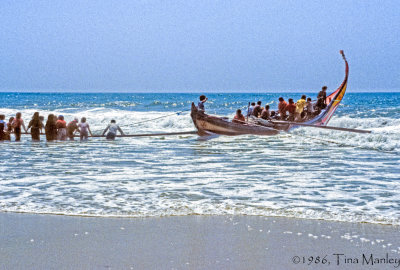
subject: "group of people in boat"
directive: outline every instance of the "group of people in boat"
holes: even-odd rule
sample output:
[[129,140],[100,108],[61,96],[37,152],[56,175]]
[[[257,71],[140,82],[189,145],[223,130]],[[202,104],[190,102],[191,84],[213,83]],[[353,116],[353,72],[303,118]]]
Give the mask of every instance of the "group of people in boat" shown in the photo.
[[[75,134],[79,132],[81,141],[88,140],[89,135],[93,136],[85,117],[82,117],[80,121],[76,117],[67,124],[63,115],[59,115],[49,114],[46,123],[44,123],[44,117],[39,115],[39,111],[34,113],[27,127],[22,119],[22,115],[19,111],[15,116],[9,118],[8,122],[5,121],[5,115],[0,113],[0,141],[11,141],[11,134],[15,135],[15,141],[20,141],[22,132],[22,128],[26,134],[29,130],[33,141],[40,141],[40,135],[44,132],[47,141],[59,141],[74,140]],[[111,120],[111,123],[103,130],[102,137],[108,131],[105,139],[114,140],[118,130],[123,136],[124,134],[120,127],[117,125],[115,120]]]
[[[266,105],[263,109],[261,101],[255,102],[252,103],[248,110],[247,117],[254,116],[252,117],[261,118],[265,120],[273,120],[294,121],[299,122],[308,120],[320,114],[321,110],[325,109],[327,105],[326,102],[326,93],[327,87],[323,86],[317,97],[317,101],[313,102],[311,98],[304,95],[295,103],[293,99],[289,98],[287,103],[283,97],[279,97],[279,101],[277,110],[275,111],[270,110],[270,106]],[[245,116],[241,116],[241,112],[242,111],[238,110],[234,118],[243,120]]]
[[[327,101],[326,94],[327,86],[323,86],[317,97],[317,101],[312,101],[311,98],[304,95],[295,103],[293,99],[289,98],[287,103],[284,98],[280,96],[277,110],[275,111],[270,110],[270,106],[266,105],[262,108],[262,101],[254,102],[249,106],[246,117],[252,117],[261,118],[265,120],[272,120],[295,121],[299,122],[308,120],[320,114],[321,110],[325,109],[327,105]],[[238,109],[232,121],[238,123],[245,123],[246,119],[241,109]],[[204,104],[207,100],[207,97],[201,94],[198,104],[198,109],[204,111],[206,110]]]

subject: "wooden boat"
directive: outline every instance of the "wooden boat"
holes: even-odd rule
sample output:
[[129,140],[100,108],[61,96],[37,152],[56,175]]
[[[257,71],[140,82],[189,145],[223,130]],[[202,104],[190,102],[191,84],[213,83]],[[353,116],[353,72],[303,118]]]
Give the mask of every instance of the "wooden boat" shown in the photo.
[[248,134],[261,135],[275,135],[279,133],[279,130],[255,124],[247,123],[238,123],[232,122],[224,118],[208,115],[201,110],[198,110],[196,106],[192,102],[191,115],[192,119],[197,130],[200,136],[205,136],[213,134],[229,135],[231,136]]
[[248,122],[246,123],[235,123],[230,121],[226,118],[208,115],[204,111],[198,110],[194,103],[192,103],[191,112],[191,117],[199,135],[201,136],[213,134],[232,135],[230,136],[247,134],[262,135],[275,135],[279,133],[279,131],[288,131],[301,125],[316,126],[326,126],[342,99],[346,91],[349,71],[349,65],[342,50],[340,52],[345,62],[345,77],[338,89],[326,97],[326,104],[328,104],[325,109],[321,110],[321,112],[313,118],[301,123],[297,124],[293,122],[276,121],[264,122],[260,120],[255,123]]

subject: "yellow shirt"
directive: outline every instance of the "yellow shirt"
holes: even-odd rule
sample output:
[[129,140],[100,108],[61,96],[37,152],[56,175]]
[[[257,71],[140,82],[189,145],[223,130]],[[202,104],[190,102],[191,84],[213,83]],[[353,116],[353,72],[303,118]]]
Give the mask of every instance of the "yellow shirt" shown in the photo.
[[301,99],[297,101],[296,106],[296,111],[294,112],[298,113],[302,113],[304,108],[306,104],[306,100],[305,99]]

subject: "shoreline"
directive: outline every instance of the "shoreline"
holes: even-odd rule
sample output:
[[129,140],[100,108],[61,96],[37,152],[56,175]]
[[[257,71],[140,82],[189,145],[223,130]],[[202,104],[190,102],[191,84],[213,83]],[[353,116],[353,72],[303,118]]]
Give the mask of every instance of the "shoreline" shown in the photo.
[[[0,217],[0,269],[166,269],[318,269],[322,268],[335,269],[393,269],[397,264],[392,261],[400,259],[400,243],[399,226],[380,224],[358,223],[279,217],[249,216],[180,216],[135,218],[115,217],[88,217],[45,214],[9,213],[1,212]],[[362,255],[385,259],[392,259],[391,263],[365,264]],[[324,264],[314,261],[319,256],[319,260],[324,259]],[[313,255],[313,262],[308,266],[309,257]]]
[[261,215],[237,214],[199,214],[195,213],[191,214],[171,214],[163,216],[151,215],[146,216],[114,215],[78,214],[66,213],[58,212],[39,212],[17,211],[0,211],[0,215],[5,214],[14,214],[48,216],[60,216],[81,218],[118,219],[131,219],[164,218],[193,217],[247,217],[270,218],[277,218],[309,221],[322,222],[329,222],[349,224],[361,224],[370,225],[385,226],[398,227],[400,231],[400,224],[383,223],[379,222],[359,221],[337,220],[332,219],[314,218],[310,218],[290,216],[270,215]]

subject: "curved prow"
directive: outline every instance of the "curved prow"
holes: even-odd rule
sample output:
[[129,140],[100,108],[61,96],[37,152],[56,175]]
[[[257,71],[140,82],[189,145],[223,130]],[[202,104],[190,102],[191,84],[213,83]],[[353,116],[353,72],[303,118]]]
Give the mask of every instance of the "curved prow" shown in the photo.
[[348,77],[349,73],[349,66],[343,51],[342,49],[340,52],[345,62],[345,77],[342,83],[337,90],[332,93],[328,96],[327,95],[326,103],[328,104],[326,108],[326,112],[324,113],[324,117],[317,123],[315,124],[326,126],[329,121],[337,108],[342,100],[347,88]]

